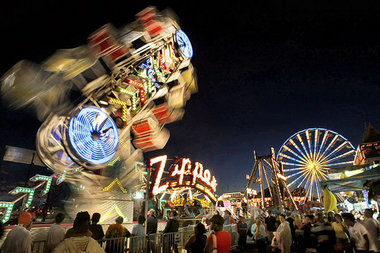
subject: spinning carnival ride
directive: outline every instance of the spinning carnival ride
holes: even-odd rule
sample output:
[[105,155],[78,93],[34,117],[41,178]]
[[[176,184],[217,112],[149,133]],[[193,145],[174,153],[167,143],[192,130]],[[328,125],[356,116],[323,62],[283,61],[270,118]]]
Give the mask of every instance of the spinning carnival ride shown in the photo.
[[136,162],[143,161],[142,152],[161,149],[165,146],[169,138],[169,132],[164,128],[165,124],[181,119],[184,113],[183,108],[192,93],[197,91],[195,71],[190,62],[193,52],[191,44],[188,38],[168,12],[159,13],[154,7],[149,7],[136,15],[137,20],[120,29],[116,29],[110,24],[103,26],[88,38],[88,44],[74,49],[59,50],[41,65],[23,61],[19,62],[3,76],[1,89],[3,97],[11,108],[20,108],[28,105],[35,108],[38,118],[44,121],[37,134],[36,141],[37,152],[43,162],[54,171],[64,175],[67,180],[80,186],[93,196],[97,194],[93,187],[103,187],[116,178],[130,190],[139,190],[142,186],[141,169],[136,169]]
[[276,159],[283,165],[282,171],[286,177],[287,187],[292,190],[301,188],[305,193],[306,198],[310,200],[315,196],[322,201],[323,190],[320,185],[320,181],[327,180],[327,175],[330,169],[354,164],[353,163],[355,152],[353,145],[345,138],[341,135],[331,130],[320,128],[309,128],[296,133],[286,140],[280,149]]

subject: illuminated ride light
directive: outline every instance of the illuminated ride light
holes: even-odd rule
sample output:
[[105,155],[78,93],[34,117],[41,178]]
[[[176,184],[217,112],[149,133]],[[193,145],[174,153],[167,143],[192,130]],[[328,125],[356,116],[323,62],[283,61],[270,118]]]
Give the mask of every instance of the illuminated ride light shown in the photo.
[[20,187],[16,187],[16,188],[10,191],[9,193],[12,195],[16,195],[20,193],[26,193],[28,196],[27,200],[25,204],[25,207],[29,207],[33,199],[35,191],[35,189],[31,188]]
[[119,216],[123,217],[124,221],[122,222],[128,222],[128,220],[127,216],[125,216],[118,205],[114,202],[110,208],[108,209],[106,213],[102,215],[100,220],[99,223],[103,223],[111,213],[112,211],[116,211],[116,212]]
[[123,101],[113,98],[108,98],[107,101],[108,102],[111,104],[115,104],[123,106],[122,107],[122,116],[121,118],[125,125],[126,125],[128,114],[127,103]]
[[306,199],[311,199],[314,195],[321,201],[323,193],[320,183],[323,180],[327,180],[330,169],[341,167],[347,165],[352,165],[354,160],[355,150],[351,143],[343,136],[331,130],[320,128],[311,128],[297,132],[286,140],[280,149],[277,155],[277,161],[283,165],[282,174],[278,174],[278,178],[287,182],[287,185],[290,190],[301,187],[305,189],[306,193]]
[[182,30],[178,30],[175,37],[176,37],[176,41],[180,50],[181,53],[187,58],[192,58],[193,54],[193,49],[190,41],[188,37]]
[[67,130],[70,144],[76,154],[82,160],[88,163],[98,165],[110,162],[114,157],[117,152],[119,141],[119,135],[117,127],[115,123],[109,115],[99,108],[93,107],[85,107],[79,111],[78,114],[70,119],[69,125]]
[[137,93],[134,93],[125,89],[121,88],[119,88],[118,91],[120,92],[128,95],[131,96],[132,100],[132,110],[135,111],[137,110]]
[[158,168],[157,168],[155,172],[152,190],[152,194],[155,195],[162,193],[168,188],[169,183],[167,181],[165,184],[161,185],[160,184],[161,179],[164,171],[167,159],[167,155],[162,155],[164,156],[160,156],[150,159],[150,163],[149,166],[152,167],[152,165],[157,164],[155,163],[160,163]]
[[145,101],[145,85],[142,83],[129,78],[126,79],[126,80],[128,84],[130,84],[140,89],[140,99],[141,105],[144,105]]
[[57,185],[61,184],[66,178],[67,171],[65,169],[63,173],[58,175],[57,177],[56,184]]
[[113,167],[115,163],[121,160],[120,156],[117,156],[114,160],[109,163],[108,162],[108,166],[112,167],[112,165]]
[[30,181],[36,182],[37,181],[46,181],[44,190],[42,192],[43,195],[47,194],[49,192],[51,185],[52,181],[52,177],[48,176],[45,176],[37,174],[38,175],[36,175],[31,178],[30,177]]
[[[162,180],[162,176],[166,166],[167,156],[165,155],[152,158],[150,161],[150,168],[154,164],[160,162],[159,166],[155,169],[155,173],[153,176],[153,181],[152,194],[157,195],[164,192],[168,189],[183,190],[189,190],[191,187],[196,189],[203,193],[207,196],[214,202],[216,202],[216,198],[214,193],[216,190],[217,183],[215,177],[211,176],[211,172],[207,169],[203,171],[203,164],[196,162],[194,167],[191,165],[191,161],[187,158],[183,158],[179,159],[176,163],[171,166],[171,170],[169,174],[169,178]],[[175,178],[175,181],[170,181],[171,178]],[[185,177],[187,178],[185,181]]]
[[108,191],[113,188],[114,185],[117,184],[120,190],[125,194],[127,193],[127,191],[123,186],[121,183],[118,178],[115,178],[109,185],[103,188],[103,191]]
[[3,216],[2,223],[6,223],[10,218],[10,216],[12,212],[14,204],[13,202],[0,202],[0,209],[5,209]]

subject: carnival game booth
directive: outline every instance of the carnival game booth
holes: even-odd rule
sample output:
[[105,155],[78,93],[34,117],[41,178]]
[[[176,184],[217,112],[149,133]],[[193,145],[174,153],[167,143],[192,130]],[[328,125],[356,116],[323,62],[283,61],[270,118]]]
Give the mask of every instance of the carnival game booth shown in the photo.
[[149,171],[152,184],[149,188],[150,196],[155,203],[156,208],[164,218],[169,210],[177,210],[180,220],[184,222],[192,220],[198,220],[202,217],[213,212],[217,200],[215,194],[217,182],[209,169],[204,168],[202,163],[197,162],[193,162],[188,158],[182,158],[168,159],[166,155],[162,155],[149,159]]
[[[118,29],[111,24],[104,25],[89,36],[87,44],[76,48],[59,50],[41,64],[32,63],[24,60],[19,62],[1,78],[1,94],[10,108],[17,109],[23,107],[35,108],[36,116],[43,122],[36,136],[36,151],[44,164],[71,184],[74,194],[68,203],[66,211],[73,217],[78,210],[108,214],[108,222],[113,221],[115,216],[121,216],[132,209],[132,197],[141,187],[141,178],[145,170],[138,164],[144,161],[143,153],[164,148],[170,135],[164,125],[181,119],[184,113],[183,109],[192,94],[197,91],[195,71],[190,62],[193,52],[189,38],[180,28],[174,15],[167,11],[159,12],[155,7],[148,7],[136,15],[136,20]],[[130,214],[127,221],[132,222]]]

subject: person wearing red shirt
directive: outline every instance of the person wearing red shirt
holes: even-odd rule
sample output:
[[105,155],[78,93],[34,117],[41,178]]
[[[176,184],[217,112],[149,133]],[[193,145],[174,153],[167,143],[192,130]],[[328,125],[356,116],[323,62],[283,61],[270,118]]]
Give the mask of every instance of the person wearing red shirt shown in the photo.
[[229,253],[231,248],[231,236],[229,232],[223,230],[224,219],[222,216],[218,215],[214,215],[210,220],[211,224],[211,230],[214,230],[213,231],[210,235],[207,240],[205,249],[204,253],[209,253],[216,249],[218,253]]

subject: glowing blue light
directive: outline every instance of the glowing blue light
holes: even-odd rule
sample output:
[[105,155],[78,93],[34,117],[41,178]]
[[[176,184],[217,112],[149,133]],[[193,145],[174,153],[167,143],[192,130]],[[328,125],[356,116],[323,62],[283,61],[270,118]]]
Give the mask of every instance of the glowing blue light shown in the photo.
[[191,58],[193,55],[193,49],[190,41],[186,34],[181,30],[178,30],[176,34],[176,40],[178,44],[179,48],[183,55],[187,58]]
[[149,57],[146,61],[146,62],[143,63],[139,66],[142,68],[148,68],[146,69],[150,68],[151,62],[150,58]]
[[95,107],[85,107],[79,111],[79,113],[74,117],[72,117],[69,123],[68,132],[69,140],[72,147],[79,157],[86,162],[93,164],[102,164],[107,163],[113,159],[117,151],[119,142],[119,135],[117,127],[114,121],[109,116],[109,115],[100,109]]

